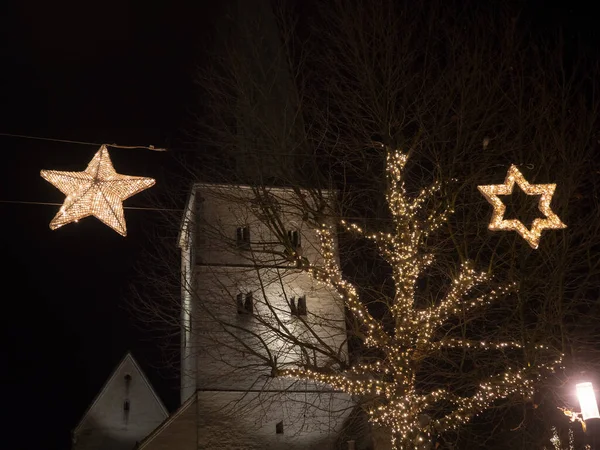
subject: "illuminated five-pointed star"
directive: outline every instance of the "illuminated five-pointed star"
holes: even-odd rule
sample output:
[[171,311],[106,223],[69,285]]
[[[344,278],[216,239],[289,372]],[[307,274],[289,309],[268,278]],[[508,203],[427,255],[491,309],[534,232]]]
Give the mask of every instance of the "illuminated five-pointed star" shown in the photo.
[[118,174],[114,169],[105,145],[103,144],[83,172],[72,172],[48,170],[41,170],[41,176],[57,188],[67,196],[61,208],[50,224],[52,231],[66,224],[77,221],[88,216],[94,216],[123,236],[126,236],[126,226],[122,201],[154,185],[156,180],[150,178],[138,177]]
[[[489,203],[493,205],[494,209],[491,221],[488,227],[491,230],[513,230],[518,232],[529,244],[532,248],[537,249],[541,235],[542,230],[547,229],[561,229],[567,227],[551,209],[550,204],[557,184],[546,184],[532,185],[527,182],[515,165],[511,165],[508,171],[504,184],[496,185],[478,186],[479,191],[485,196]],[[527,229],[521,221],[515,219],[509,220],[504,220],[504,215],[506,207],[498,196],[512,194],[513,188],[515,183],[528,195],[539,195],[540,197],[538,208],[546,218],[537,218],[533,221],[531,229]]]

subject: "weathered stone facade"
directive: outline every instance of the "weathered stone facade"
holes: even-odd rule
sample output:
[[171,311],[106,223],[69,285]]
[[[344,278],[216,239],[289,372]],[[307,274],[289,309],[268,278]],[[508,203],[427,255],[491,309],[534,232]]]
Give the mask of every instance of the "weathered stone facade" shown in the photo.
[[[196,185],[188,205],[187,218],[181,235],[183,285],[182,344],[182,401],[195,395],[198,418],[198,448],[291,449],[317,448],[321,449],[346,448],[341,442],[344,427],[353,409],[353,403],[346,394],[331,392],[328,387],[272,376],[262,357],[266,352],[281,365],[302,363],[303,355],[275,330],[283,326],[293,335],[305,340],[311,335],[339,351],[343,359],[347,354],[344,308],[340,298],[285,259],[274,259],[272,252],[283,244],[261,220],[260,211],[252,206],[252,191],[248,186]],[[292,191],[276,187],[269,192],[280,206],[278,215],[285,230],[299,232],[303,256],[314,262],[320,258],[316,233],[304,224],[301,212],[294,209]],[[290,311],[290,298],[306,297],[307,313],[301,320]],[[253,314],[239,314],[236,299],[241,293],[244,297],[252,292]],[[234,245],[239,227],[250,229],[250,247]],[[316,354],[314,362],[320,365],[328,362]],[[234,326],[223,328],[223,322]]]

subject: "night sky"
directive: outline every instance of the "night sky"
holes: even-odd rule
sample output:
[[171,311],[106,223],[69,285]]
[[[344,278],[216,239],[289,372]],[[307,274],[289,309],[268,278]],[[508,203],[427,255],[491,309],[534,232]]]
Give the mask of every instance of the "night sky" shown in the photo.
[[[129,236],[125,239],[92,217],[52,232],[47,226],[59,207],[9,203],[14,201],[33,202],[62,202],[65,196],[39,176],[40,169],[83,170],[98,147],[0,136],[0,149],[4,159],[0,166],[0,216],[2,220],[3,289],[2,302],[2,423],[4,428],[2,448],[40,450],[69,449],[70,433],[124,352],[131,349],[171,411],[178,403],[177,381],[171,371],[162,369],[158,344],[140,330],[125,303],[135,266],[143,266],[142,256],[150,244],[147,231],[157,224],[158,216],[154,211],[125,210]],[[124,0],[43,2],[9,0],[0,3],[0,132],[89,142],[181,148],[193,148],[194,115],[202,102],[194,83],[195,71],[205,64],[217,14],[215,3],[206,1],[154,2]],[[589,49],[594,49],[598,42],[593,11],[570,1],[548,9],[543,2],[530,3],[529,11],[542,29],[553,31],[561,24],[572,44],[578,32]],[[161,153],[142,150],[111,149],[111,155],[116,172],[157,178],[157,192],[169,185],[169,173],[178,171],[173,152]],[[144,192],[126,201],[127,206],[148,206],[150,199]]]
[[[53,450],[70,448],[70,433],[125,351],[132,350],[170,410],[177,406],[178,396],[175,373],[158,369],[163,365],[158,347],[138,326],[128,308],[129,285],[149,243],[146,232],[158,222],[157,212],[125,210],[129,236],[125,239],[92,217],[52,232],[47,226],[59,207],[52,206],[0,203],[2,222],[3,285],[2,340],[3,443],[0,448]],[[120,0],[97,2],[54,2],[8,1],[0,4],[0,93],[0,132],[89,142],[183,148],[192,147],[193,115],[200,101],[194,82],[195,71],[203,64],[215,8],[201,1],[155,6],[154,2]],[[0,201],[62,202],[65,196],[39,176],[40,169],[83,171],[98,147],[0,136],[3,160],[0,166]],[[167,173],[178,170],[175,155],[141,150],[109,149],[113,163],[119,173],[157,178],[156,194],[168,184]],[[126,206],[149,206],[150,197],[143,193],[128,199]]]

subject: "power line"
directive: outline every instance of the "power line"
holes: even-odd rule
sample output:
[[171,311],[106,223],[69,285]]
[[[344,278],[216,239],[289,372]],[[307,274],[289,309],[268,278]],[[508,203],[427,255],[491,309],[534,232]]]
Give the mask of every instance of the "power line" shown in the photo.
[[[15,204],[32,205],[55,206],[62,206],[64,203],[48,202],[27,201],[9,200],[0,200],[0,204]],[[365,217],[357,216],[343,216],[343,220],[349,220],[365,222],[391,222],[390,218]],[[184,209],[168,208],[145,207],[123,206],[124,209],[135,210],[160,211],[173,212],[181,212],[185,211]],[[324,214],[325,217],[332,218],[340,218],[340,217],[328,214]]]
[[[0,203],[9,204],[39,205],[50,206],[62,206],[64,203],[46,202],[25,201],[11,200],[0,200]],[[183,212],[183,209],[160,208],[150,207],[141,207],[127,206],[123,206],[124,209],[137,210],[160,211]]]
[[[56,142],[99,147],[104,144],[108,147],[123,149],[144,149],[161,152],[199,152],[197,148],[180,148],[171,147],[167,148],[155,147],[153,145],[145,146],[129,146],[114,144],[99,143],[83,141],[55,138],[27,135],[0,132],[0,136],[11,137],[15,138]],[[323,156],[323,153],[316,152],[278,152],[271,150],[264,150],[260,148],[254,148],[251,153],[258,155],[262,154],[269,156],[305,156],[314,157]],[[380,159],[380,155],[374,155],[362,154],[363,159]],[[219,153],[219,157],[222,157],[222,153]]]
[[[197,149],[187,148],[157,148],[151,145],[149,146],[126,146],[114,144],[104,144],[92,142],[63,139],[37,136],[6,133],[0,133],[0,136],[10,137],[24,139],[36,140],[54,142],[67,143],[71,144],[93,146],[98,147],[102,145],[115,148],[131,149],[136,148],[146,149],[156,151],[164,152],[168,151],[173,152],[197,152]],[[255,149],[254,152],[267,154],[275,156],[283,156],[310,155],[307,153],[302,154],[294,153],[272,152],[268,150],[264,151],[259,149]]]
[[135,148],[164,152],[168,150],[165,148],[159,148],[152,145],[146,146],[127,146],[115,144],[104,144],[89,142],[54,138],[44,137],[25,135],[6,133],[0,133],[0,136],[3,136],[16,138],[38,140],[56,142],[67,143],[81,145],[86,145],[98,147],[102,145],[109,147],[125,149],[137,149]]

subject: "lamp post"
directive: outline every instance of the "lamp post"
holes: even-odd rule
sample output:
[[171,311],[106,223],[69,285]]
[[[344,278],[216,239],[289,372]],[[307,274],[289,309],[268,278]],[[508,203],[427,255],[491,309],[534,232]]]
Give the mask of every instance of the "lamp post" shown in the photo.
[[582,418],[585,424],[585,432],[590,438],[592,450],[600,450],[600,415],[593,386],[591,382],[584,382],[576,385],[577,396],[580,404]]

